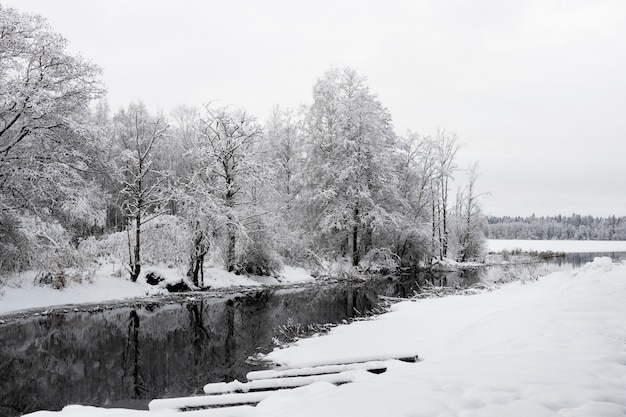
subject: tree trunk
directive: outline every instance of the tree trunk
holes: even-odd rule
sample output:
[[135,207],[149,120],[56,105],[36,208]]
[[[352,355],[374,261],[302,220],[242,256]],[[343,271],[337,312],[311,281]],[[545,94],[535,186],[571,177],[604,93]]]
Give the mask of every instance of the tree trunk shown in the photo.
[[199,222],[196,222],[195,229],[193,236],[193,247],[190,259],[189,268],[186,275],[191,279],[194,285],[200,287],[204,286],[203,265],[204,258],[209,248],[209,242],[205,232],[200,229]]
[[442,247],[442,259],[447,257],[449,235],[447,217],[447,211],[448,189],[448,181],[445,177],[442,182],[442,212],[443,232],[442,241],[441,239]]
[[[434,193],[430,193],[432,194],[431,198],[432,220],[432,227],[431,248],[431,253],[430,257],[431,259],[435,256],[436,238],[436,214],[435,201],[435,197]],[[428,264],[431,264],[430,260]]]
[[358,247],[358,231],[359,209],[355,208],[353,212],[353,217],[354,223],[352,231],[352,262],[353,266],[358,266],[360,259]]
[[236,228],[232,212],[234,205],[234,193],[232,190],[233,178],[229,169],[225,169],[226,173],[226,185],[227,189],[224,200],[226,205],[229,209],[229,212],[227,216],[228,221],[227,226],[227,258],[226,262],[227,271],[231,272],[235,269],[236,253],[235,254],[236,246]]
[[229,218],[230,223],[227,228],[228,237],[227,235],[228,242],[227,249],[227,271],[232,272],[235,268],[236,252],[235,254],[236,244],[236,238],[235,227],[232,223],[231,215]]
[[192,256],[189,269],[187,273],[187,277],[191,279],[194,285],[201,288],[204,284],[203,268],[203,264],[205,253],[200,254]]
[[367,225],[365,226],[364,226],[362,234],[361,251],[362,254],[367,254],[369,251],[373,246],[373,230],[371,226],[372,225]]
[[130,277],[132,282],[136,282],[141,271],[140,248],[141,224],[141,216],[139,211],[136,216],[136,226],[135,230],[136,240],[134,250],[134,254],[133,262],[131,266],[131,275]]

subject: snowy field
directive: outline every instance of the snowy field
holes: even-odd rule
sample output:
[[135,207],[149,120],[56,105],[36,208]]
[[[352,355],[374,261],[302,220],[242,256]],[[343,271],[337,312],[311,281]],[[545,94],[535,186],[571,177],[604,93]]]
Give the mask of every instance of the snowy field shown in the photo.
[[626,252],[626,241],[593,241],[589,240],[585,241],[561,240],[500,240],[488,239],[488,250],[492,252],[500,252],[505,249],[510,251],[514,249],[520,249],[524,251],[530,251],[545,252],[547,251],[569,253],[589,253],[612,252]]
[[30,415],[35,417],[117,416],[153,417],[171,415],[195,417],[221,415],[278,416],[434,416],[598,417],[626,416],[626,264],[613,264],[609,257],[596,260],[573,272],[558,272],[532,282],[507,284],[494,291],[468,296],[454,296],[395,304],[390,312],[368,321],[361,321],[335,328],[327,335],[301,340],[291,347],[270,353],[269,358],[288,367],[299,367],[337,362],[419,354],[420,361],[415,364],[389,360],[387,372],[377,375],[362,372],[353,383],[337,386],[322,382],[285,392],[276,392],[257,406],[239,408],[236,414],[227,410],[211,410],[186,413],[111,410],[71,406],[60,412],[38,412]]
[[[54,289],[48,286],[43,286],[34,284],[36,273],[29,272],[9,277],[4,285],[0,287],[0,314],[5,314],[26,309],[50,307],[69,304],[94,303],[102,303],[165,293],[165,289],[148,285],[145,281],[145,274],[154,270],[167,279],[163,283],[173,283],[181,281],[184,276],[184,272],[177,269],[146,267],[136,283],[129,282],[128,273],[119,273],[122,267],[118,264],[103,265],[93,273],[93,277],[90,282],[85,281],[81,283],[72,282],[66,288]],[[280,277],[252,277],[230,273],[218,268],[206,268],[205,273],[205,284],[212,289],[287,284],[314,280],[304,269],[285,266]]]

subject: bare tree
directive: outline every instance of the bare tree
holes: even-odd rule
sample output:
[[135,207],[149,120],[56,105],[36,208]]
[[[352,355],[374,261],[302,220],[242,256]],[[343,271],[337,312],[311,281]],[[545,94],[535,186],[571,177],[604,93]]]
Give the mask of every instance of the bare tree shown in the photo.
[[478,163],[475,163],[468,168],[468,181],[464,192],[459,192],[457,199],[456,219],[457,223],[457,230],[456,235],[457,239],[456,246],[457,257],[459,261],[464,262],[477,259],[483,254],[485,247],[483,230],[485,222],[485,218],[481,211],[479,202],[480,198],[483,194],[479,194],[476,189],[476,184],[479,174]]
[[433,238],[436,236],[439,244],[439,255],[440,259],[446,258],[448,254],[449,237],[450,233],[449,226],[449,182],[457,168],[455,158],[460,146],[457,142],[458,138],[456,134],[447,132],[443,129],[438,129],[434,141],[435,150],[436,172],[431,185],[432,192]]

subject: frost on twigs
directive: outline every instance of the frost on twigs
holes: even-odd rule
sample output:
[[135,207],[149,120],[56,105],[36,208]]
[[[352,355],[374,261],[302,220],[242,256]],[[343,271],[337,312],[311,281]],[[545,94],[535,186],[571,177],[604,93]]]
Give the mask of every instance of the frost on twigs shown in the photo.
[[300,323],[296,323],[292,318],[289,318],[286,324],[279,326],[277,330],[277,335],[272,340],[274,345],[280,347],[297,341],[304,337],[308,337],[313,335],[326,333],[336,326],[336,324],[329,323],[321,324],[314,323],[305,325]]
[[468,287],[452,286],[434,286],[430,284],[422,287],[421,288],[419,293],[415,293],[412,299],[438,298],[453,295],[472,295],[481,293],[487,291],[492,291],[500,287],[497,285],[489,285],[482,283],[476,283]]
[[360,265],[368,272],[387,274],[396,270],[399,266],[400,259],[397,255],[387,248],[375,248],[370,250],[361,261]]
[[525,264],[516,265],[513,267],[505,267],[502,274],[496,283],[505,283],[517,281],[524,283],[533,281],[537,281],[541,276],[545,275],[545,272],[541,269],[539,265],[535,263],[531,263]]

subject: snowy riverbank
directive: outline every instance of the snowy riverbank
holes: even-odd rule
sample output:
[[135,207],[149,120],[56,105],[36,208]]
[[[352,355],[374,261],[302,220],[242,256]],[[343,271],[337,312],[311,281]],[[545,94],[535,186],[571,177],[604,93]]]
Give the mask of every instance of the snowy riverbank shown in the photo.
[[[272,352],[269,358],[286,366],[301,366],[411,354],[420,354],[418,363],[388,362],[388,371],[380,375],[362,373],[354,383],[338,386],[323,382],[272,395],[257,406],[241,409],[241,415],[272,416],[512,416],[624,416],[626,408],[626,264],[613,264],[609,258],[598,258],[593,262],[573,272],[555,273],[534,282],[508,284],[494,291],[470,296],[454,296],[395,304],[390,312],[368,321],[362,321],[335,328],[327,335],[301,340],[292,347]],[[39,412],[30,416],[114,416],[157,417],[173,414],[142,411],[110,410],[72,406],[59,413]],[[193,416],[222,415],[226,410],[193,411]]]
[[[57,306],[70,304],[101,303],[124,300],[163,293],[168,293],[164,289],[146,284],[145,273],[153,271],[165,278],[164,284],[179,282],[184,278],[184,272],[174,268],[168,268],[146,267],[144,272],[135,283],[131,282],[119,263],[109,263],[101,266],[79,282],[75,282],[69,279],[66,287],[59,289],[55,289],[50,286],[39,285],[35,283],[36,272],[28,272],[7,278],[5,285],[0,286],[0,315],[27,309]],[[245,287],[258,287],[264,285],[280,285],[310,281],[314,278],[302,269],[286,266],[279,277],[268,277],[237,275],[218,268],[206,268],[205,273],[205,284],[213,289]]]

